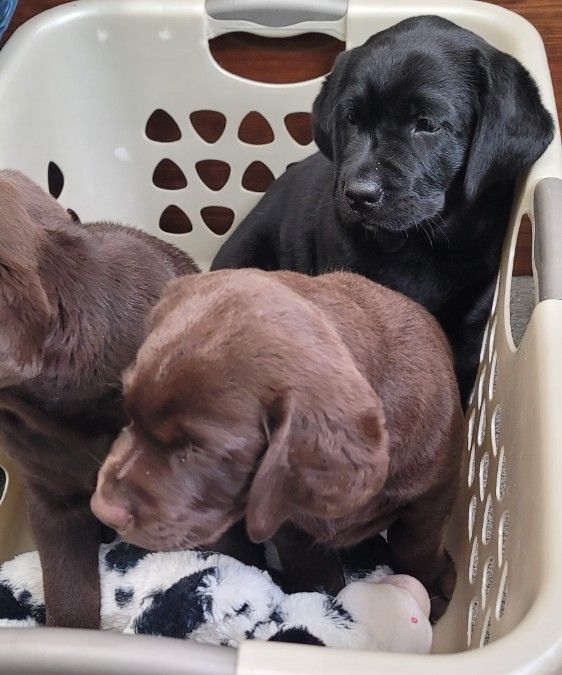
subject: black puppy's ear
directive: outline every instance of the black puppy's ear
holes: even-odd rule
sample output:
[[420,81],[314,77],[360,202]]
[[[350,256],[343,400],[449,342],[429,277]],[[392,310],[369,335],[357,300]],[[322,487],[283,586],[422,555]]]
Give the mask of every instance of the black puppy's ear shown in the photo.
[[371,390],[370,394],[355,398],[358,408],[350,407],[350,402],[343,397],[315,410],[303,409],[292,392],[275,400],[270,410],[272,432],[269,444],[251,485],[246,506],[246,527],[251,540],[260,543],[272,538],[281,525],[296,512],[321,519],[335,519],[350,515],[366,503],[382,488],[387,476],[389,460],[388,437],[382,405],[378,396]]
[[348,53],[344,52],[338,56],[331,72],[326,76],[321,89],[313,104],[312,119],[314,140],[322,154],[331,160],[335,159],[333,149],[335,138],[335,126],[337,118],[337,107],[342,98],[342,90],[343,74],[348,58]]
[[476,58],[479,83],[479,96],[476,127],[468,157],[464,185],[467,202],[472,203],[484,189],[495,182],[516,177],[518,173],[530,167],[544,152],[553,138],[554,126],[552,118],[541,102],[538,87],[526,69],[514,58],[495,49],[487,53],[479,52]]
[[314,140],[321,153],[330,160],[333,160],[332,133],[332,124],[330,118],[330,112],[332,105],[332,87],[330,81],[331,74],[328,74],[324,81],[320,92],[314,101],[312,114],[313,134]]

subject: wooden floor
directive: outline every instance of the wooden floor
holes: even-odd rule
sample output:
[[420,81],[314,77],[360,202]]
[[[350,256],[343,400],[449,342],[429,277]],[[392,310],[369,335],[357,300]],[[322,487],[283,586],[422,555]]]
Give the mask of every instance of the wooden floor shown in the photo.
[[[247,77],[278,82],[302,80],[328,71],[333,60],[343,46],[330,38],[315,40],[308,36],[294,38],[289,59],[287,49],[261,43],[259,39],[232,35],[217,39],[212,50],[216,59],[226,68]],[[547,50],[560,119],[562,127],[562,0],[489,0],[494,4],[500,5],[522,15],[534,24],[541,34]],[[41,11],[70,0],[20,0],[16,13],[6,37],[22,23]],[[531,274],[531,236],[529,223],[524,223],[521,228],[514,268],[514,274]],[[296,129],[297,134],[306,135],[307,129]],[[308,120],[302,119],[301,124],[306,125]]]

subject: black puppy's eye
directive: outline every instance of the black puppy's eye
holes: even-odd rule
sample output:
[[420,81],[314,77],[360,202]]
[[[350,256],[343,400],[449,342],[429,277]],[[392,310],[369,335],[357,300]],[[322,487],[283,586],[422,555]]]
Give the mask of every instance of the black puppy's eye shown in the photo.
[[357,118],[355,113],[351,111],[347,113],[347,120],[348,120],[350,124],[354,125],[357,124]]
[[434,124],[426,117],[421,117],[416,120],[414,129],[416,133],[419,132],[434,133],[440,130],[440,128],[438,125]]

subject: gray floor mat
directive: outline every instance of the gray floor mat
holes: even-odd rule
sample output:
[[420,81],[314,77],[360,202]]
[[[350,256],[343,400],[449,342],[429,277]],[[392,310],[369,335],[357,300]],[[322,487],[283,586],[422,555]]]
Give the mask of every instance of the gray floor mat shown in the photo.
[[521,276],[512,278],[510,305],[511,315],[511,326],[513,341],[518,348],[535,305],[535,293],[534,280],[532,276]]

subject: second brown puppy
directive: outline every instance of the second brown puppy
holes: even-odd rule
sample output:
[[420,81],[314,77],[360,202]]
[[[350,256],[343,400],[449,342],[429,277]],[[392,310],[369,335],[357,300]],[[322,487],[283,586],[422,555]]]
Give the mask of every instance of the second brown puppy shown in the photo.
[[121,405],[121,372],[132,360],[144,336],[145,320],[171,278],[199,271],[188,255],[161,240],[133,228],[105,222],[80,225],[57,201],[22,173],[0,170],[0,443],[17,465],[23,479],[27,509],[42,568],[47,626],[99,628],[101,601],[98,568],[98,550],[104,534],[102,524],[90,513],[89,502],[95,487],[97,471],[110,446],[127,420]]
[[91,507],[100,519],[117,528],[128,541],[157,551],[211,545],[233,524],[245,518],[248,534],[257,543],[273,538],[294,591],[321,586],[336,594],[343,584],[342,568],[333,552],[350,547],[386,529],[396,568],[420,578],[433,598],[433,619],[443,614],[457,579],[454,565],[443,546],[444,526],[458,488],[462,416],[449,348],[437,323],[424,309],[399,294],[351,273],[333,273],[313,278],[290,272],[267,273],[255,270],[232,270],[185,278],[171,283],[152,315],[151,332],[125,377],[125,407],[133,423],[116,440],[101,470]]

